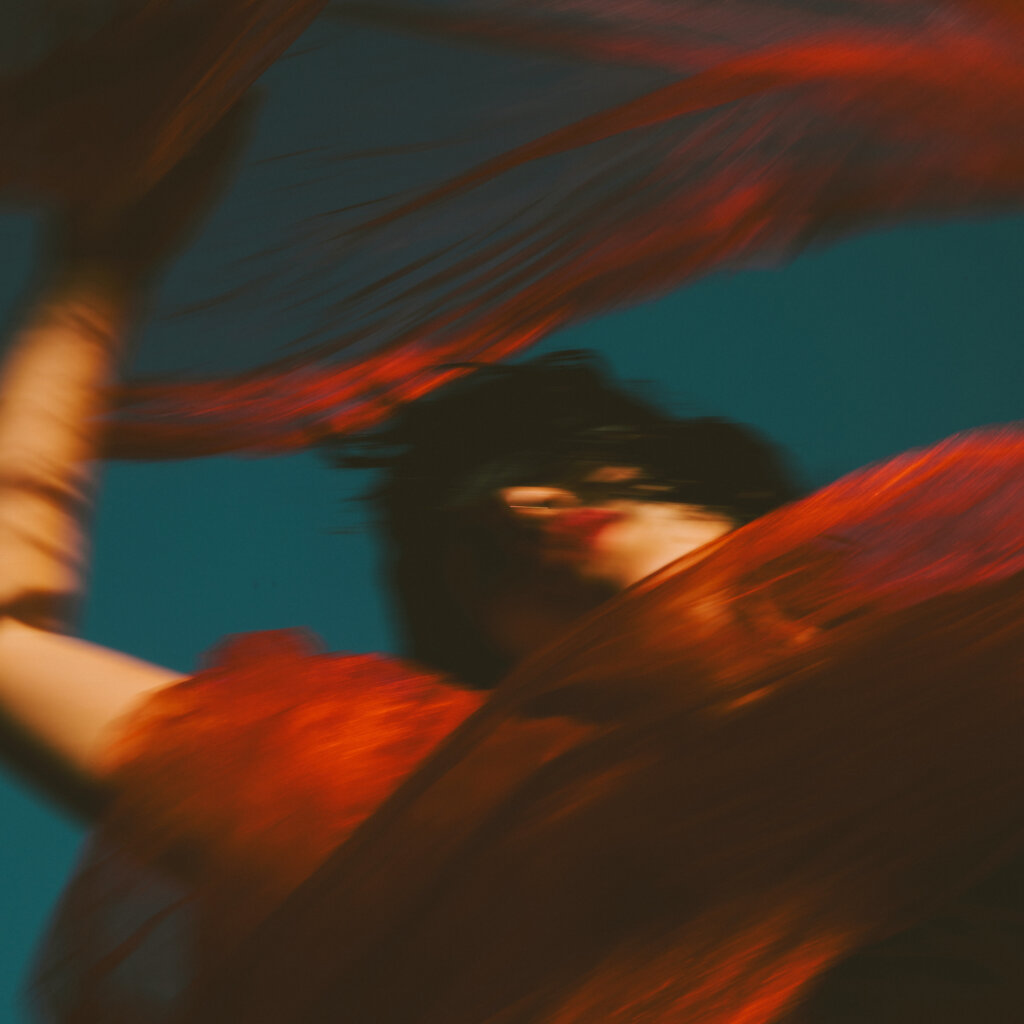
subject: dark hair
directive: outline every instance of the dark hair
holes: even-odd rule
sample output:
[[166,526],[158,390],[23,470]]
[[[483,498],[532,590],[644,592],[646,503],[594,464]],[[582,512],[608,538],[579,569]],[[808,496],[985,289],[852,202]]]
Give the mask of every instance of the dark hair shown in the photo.
[[383,468],[383,479],[370,496],[391,553],[390,575],[409,654],[421,662],[478,685],[493,685],[508,666],[471,624],[453,596],[444,593],[444,539],[454,511],[506,485],[565,481],[576,467],[614,464],[639,466],[672,490],[660,498],[711,507],[745,524],[797,496],[798,491],[777,450],[751,429],[722,419],[676,419],[612,382],[599,360],[585,352],[562,352],[512,366],[483,367],[427,398],[403,407],[382,430],[345,443],[334,454],[339,465]]

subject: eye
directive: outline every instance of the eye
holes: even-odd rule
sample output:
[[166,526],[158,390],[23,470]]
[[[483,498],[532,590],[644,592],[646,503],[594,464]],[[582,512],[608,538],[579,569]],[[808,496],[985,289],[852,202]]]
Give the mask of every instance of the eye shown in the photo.
[[508,509],[521,514],[543,514],[553,511],[578,506],[579,500],[573,492],[560,488],[540,486],[520,486],[501,489],[499,493],[500,499]]

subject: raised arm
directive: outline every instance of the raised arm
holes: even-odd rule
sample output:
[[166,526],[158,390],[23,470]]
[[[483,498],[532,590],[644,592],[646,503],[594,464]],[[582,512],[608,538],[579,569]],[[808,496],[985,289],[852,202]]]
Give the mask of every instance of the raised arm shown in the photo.
[[81,595],[87,556],[87,525],[93,499],[101,412],[125,345],[135,299],[132,290],[112,273],[78,264],[44,287],[10,346],[0,381],[0,622],[0,705],[5,719],[7,748],[18,766],[59,799],[83,810],[100,798],[96,766],[105,731],[146,691],[171,681],[176,674],[109,652],[66,635]]
[[179,674],[92,645],[68,635],[82,592],[88,550],[87,529],[94,493],[102,414],[150,281],[218,191],[238,137],[238,119],[222,127],[150,194],[119,209],[78,211],[64,223],[56,266],[34,300],[10,344],[0,378],[0,713],[6,750],[29,776],[66,804],[85,811],[102,801],[104,785],[101,763],[105,739],[114,723],[150,692],[175,680]]
[[86,523],[93,497],[99,423],[109,389],[115,381],[134,304],[132,290],[111,271],[82,264],[69,266],[44,286],[8,347],[0,379],[0,608],[6,615],[43,628],[62,631],[68,629],[81,593],[86,557]]

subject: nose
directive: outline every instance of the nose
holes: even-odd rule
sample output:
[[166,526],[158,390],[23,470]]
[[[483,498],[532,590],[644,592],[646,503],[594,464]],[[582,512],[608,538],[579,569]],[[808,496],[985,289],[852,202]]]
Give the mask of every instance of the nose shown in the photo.
[[554,517],[564,510],[579,507],[581,501],[574,493],[566,489],[550,486],[515,486],[501,489],[499,493],[499,500],[509,512],[519,518],[544,520]]

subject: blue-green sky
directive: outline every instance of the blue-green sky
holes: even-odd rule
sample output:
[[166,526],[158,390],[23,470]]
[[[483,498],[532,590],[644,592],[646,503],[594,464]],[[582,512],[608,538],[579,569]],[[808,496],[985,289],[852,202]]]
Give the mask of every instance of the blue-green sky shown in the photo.
[[[652,391],[685,412],[722,414],[756,424],[789,449],[808,482],[819,485],[858,465],[975,425],[1024,416],[1024,272],[1024,218],[912,227],[861,238],[803,257],[786,269],[716,277],[655,303],[582,326],[550,339],[541,349],[589,347],[603,352],[623,377],[651,382]],[[358,473],[330,471],[309,455],[268,460],[216,459],[157,465],[119,464],[108,468],[97,522],[94,581],[84,629],[90,639],[186,671],[202,651],[228,632],[299,625],[315,629],[333,648],[394,650],[386,600],[375,574],[377,553],[363,508],[349,500],[367,484]],[[0,1024],[23,1021],[14,1000],[28,957],[76,854],[82,833],[12,780],[0,783]],[[0,216],[0,315],[9,320],[32,263],[35,237],[31,220]]]

